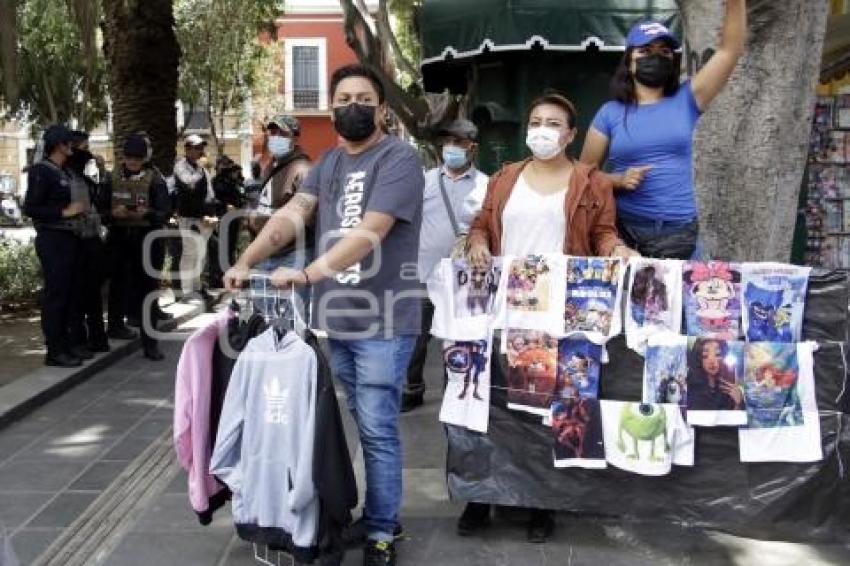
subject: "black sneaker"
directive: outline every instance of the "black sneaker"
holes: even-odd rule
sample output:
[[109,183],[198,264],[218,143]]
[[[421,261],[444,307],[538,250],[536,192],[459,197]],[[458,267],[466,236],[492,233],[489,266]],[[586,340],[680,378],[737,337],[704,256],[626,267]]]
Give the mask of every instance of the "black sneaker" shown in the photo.
[[364,566],[394,566],[396,563],[396,552],[393,542],[381,542],[369,540],[364,548],[363,554],[364,558],[363,562]]
[[457,524],[457,534],[460,536],[469,536],[491,525],[490,511],[492,507],[488,504],[469,502],[466,506]]
[[83,345],[77,345],[70,348],[71,355],[85,361],[93,359],[94,353],[85,346]]
[[[349,525],[342,533],[341,538],[343,546],[347,548],[359,546],[363,544],[367,541],[368,535],[367,529],[364,521],[361,517]],[[393,532],[394,541],[398,541],[404,538],[403,525],[397,524]]]
[[126,326],[122,325],[122,326],[113,327],[109,328],[107,333],[109,338],[121,340],[132,340],[138,337],[137,333]]
[[45,365],[50,366],[68,368],[78,367],[82,365],[82,360],[69,354],[64,352],[61,352],[56,354],[48,354],[45,359]]
[[400,410],[403,414],[404,413],[411,411],[417,407],[422,406],[424,402],[424,393],[403,393],[402,398],[402,402]]
[[527,529],[527,538],[530,543],[546,543],[553,534],[555,526],[554,511],[536,509],[531,511],[531,515]]

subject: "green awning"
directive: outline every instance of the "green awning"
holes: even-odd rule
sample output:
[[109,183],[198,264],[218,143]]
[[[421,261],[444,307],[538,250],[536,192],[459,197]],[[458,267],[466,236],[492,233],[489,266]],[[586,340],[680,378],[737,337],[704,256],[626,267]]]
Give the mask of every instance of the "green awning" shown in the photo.
[[583,51],[592,45],[604,51],[623,51],[627,30],[638,19],[653,19],[668,25],[679,36],[681,32],[680,19],[674,0],[424,0],[418,17],[423,51],[423,65],[444,60],[449,57],[456,59],[475,56],[485,51],[508,51],[527,50],[537,45],[548,50]]

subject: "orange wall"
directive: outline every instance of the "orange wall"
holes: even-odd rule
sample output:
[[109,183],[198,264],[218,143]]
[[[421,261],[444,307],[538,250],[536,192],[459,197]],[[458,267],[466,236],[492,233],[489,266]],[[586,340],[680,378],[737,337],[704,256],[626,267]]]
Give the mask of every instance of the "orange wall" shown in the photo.
[[337,135],[329,118],[325,117],[299,117],[302,131],[300,143],[305,152],[315,161],[325,152],[337,144]]
[[[330,88],[330,77],[337,67],[357,62],[356,54],[346,45],[342,15],[317,15],[299,14],[291,16],[284,16],[277,20],[278,40],[282,42],[289,38],[312,38],[325,37],[327,44],[327,65],[328,84]],[[316,112],[301,114],[295,112],[296,117],[300,120],[302,132],[300,142],[303,149],[315,161],[325,152],[337,144],[337,136],[330,119],[330,112],[317,114]],[[262,151],[262,134],[255,136],[254,151]],[[283,69],[281,69],[281,84],[283,84]]]

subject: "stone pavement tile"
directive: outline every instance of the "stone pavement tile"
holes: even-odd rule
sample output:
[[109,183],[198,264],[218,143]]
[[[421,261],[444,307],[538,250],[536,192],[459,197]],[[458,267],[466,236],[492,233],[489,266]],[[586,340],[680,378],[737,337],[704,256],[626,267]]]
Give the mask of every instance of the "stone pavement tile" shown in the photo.
[[61,529],[24,529],[16,533],[12,538],[12,546],[21,565],[22,566],[31,564],[61,533]]
[[92,492],[63,492],[25,526],[32,528],[42,527],[47,528],[66,528],[83,513],[100,494]]
[[33,516],[54,494],[45,492],[26,492],[22,491],[13,493],[9,492],[0,493],[0,523],[10,530],[14,530],[21,526]]
[[446,437],[442,427],[438,421],[438,413],[425,406],[402,416],[401,421],[403,460],[404,468],[425,468],[438,466],[442,467],[445,461],[446,445]]
[[26,447],[40,437],[40,433],[31,433],[27,434],[21,433],[12,434],[4,431],[0,431],[0,464],[11,457],[17,452]]
[[[225,561],[223,562],[223,566],[258,566],[259,563],[254,559],[254,550],[252,544],[237,538],[232,544]],[[269,561],[276,565],[277,558],[272,554]],[[281,558],[281,565],[288,565],[289,563],[286,558]]]
[[124,399],[111,396],[107,396],[100,400],[87,406],[84,411],[86,415],[136,417],[141,417],[154,408],[163,400],[161,399],[142,398],[130,399]]
[[836,565],[847,565],[850,554],[850,544],[811,544],[753,540],[717,532],[710,532],[704,538],[711,544],[723,547],[734,560],[736,564],[763,564],[773,566],[821,565],[825,566]]
[[404,468],[403,473],[403,489],[402,518],[411,517],[458,517],[464,506],[460,503],[450,502],[447,489],[444,470],[435,468],[421,469],[414,469]]
[[0,492],[35,491],[43,491],[58,492],[76,478],[86,467],[90,463],[81,461],[55,461],[47,463],[41,462],[11,461],[0,467]]
[[129,533],[103,563],[112,566],[214,566],[224,553],[226,547],[232,536],[232,532],[224,533],[219,530],[188,533]]
[[166,494],[181,494],[188,499],[187,491],[188,489],[188,484],[187,473],[181,468],[167,487],[164,492]]
[[51,429],[51,433],[60,433],[64,430],[82,431],[83,430],[101,430],[105,434],[112,436],[122,436],[139,423],[142,419],[142,415],[132,416],[110,415],[95,415],[84,412],[68,419],[64,422]]
[[104,491],[127,467],[127,461],[101,461],[94,464],[73,483],[69,489],[75,491]]
[[43,433],[60,420],[60,415],[56,414],[50,414],[42,409],[40,409],[28,415],[23,419],[17,421],[4,428],[0,428],[0,434]]
[[95,425],[84,429],[69,429],[64,433],[51,434],[40,437],[37,441],[15,455],[14,461],[48,462],[53,461],[93,461],[114,445],[119,437],[105,433],[108,427]]
[[102,460],[113,460],[124,461],[133,460],[152,444],[153,439],[149,438],[144,438],[128,435],[102,456]]
[[221,509],[214,514],[213,522],[206,526],[200,524],[194,511],[191,509],[187,495],[183,494],[166,494],[159,495],[149,506],[133,528],[133,532],[160,533],[166,533],[182,531],[192,532],[201,531],[225,531],[229,534],[233,533],[233,523],[228,506]]
[[166,418],[159,417],[155,418],[147,417],[139,423],[129,432],[128,436],[139,439],[148,438],[152,439],[158,437],[164,433],[166,429],[173,424],[173,415]]

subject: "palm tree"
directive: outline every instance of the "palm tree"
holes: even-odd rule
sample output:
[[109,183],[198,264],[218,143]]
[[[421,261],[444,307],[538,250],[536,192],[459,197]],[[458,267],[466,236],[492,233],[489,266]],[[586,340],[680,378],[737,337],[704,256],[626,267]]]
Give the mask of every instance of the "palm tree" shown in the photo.
[[116,158],[119,157],[124,138],[134,131],[145,131],[150,135],[153,145],[153,163],[166,174],[170,174],[174,163],[177,132],[175,103],[177,98],[178,70],[181,52],[174,30],[173,4],[171,0],[102,0],[103,18],[102,26],[104,42],[103,49],[106,56],[111,97]]

